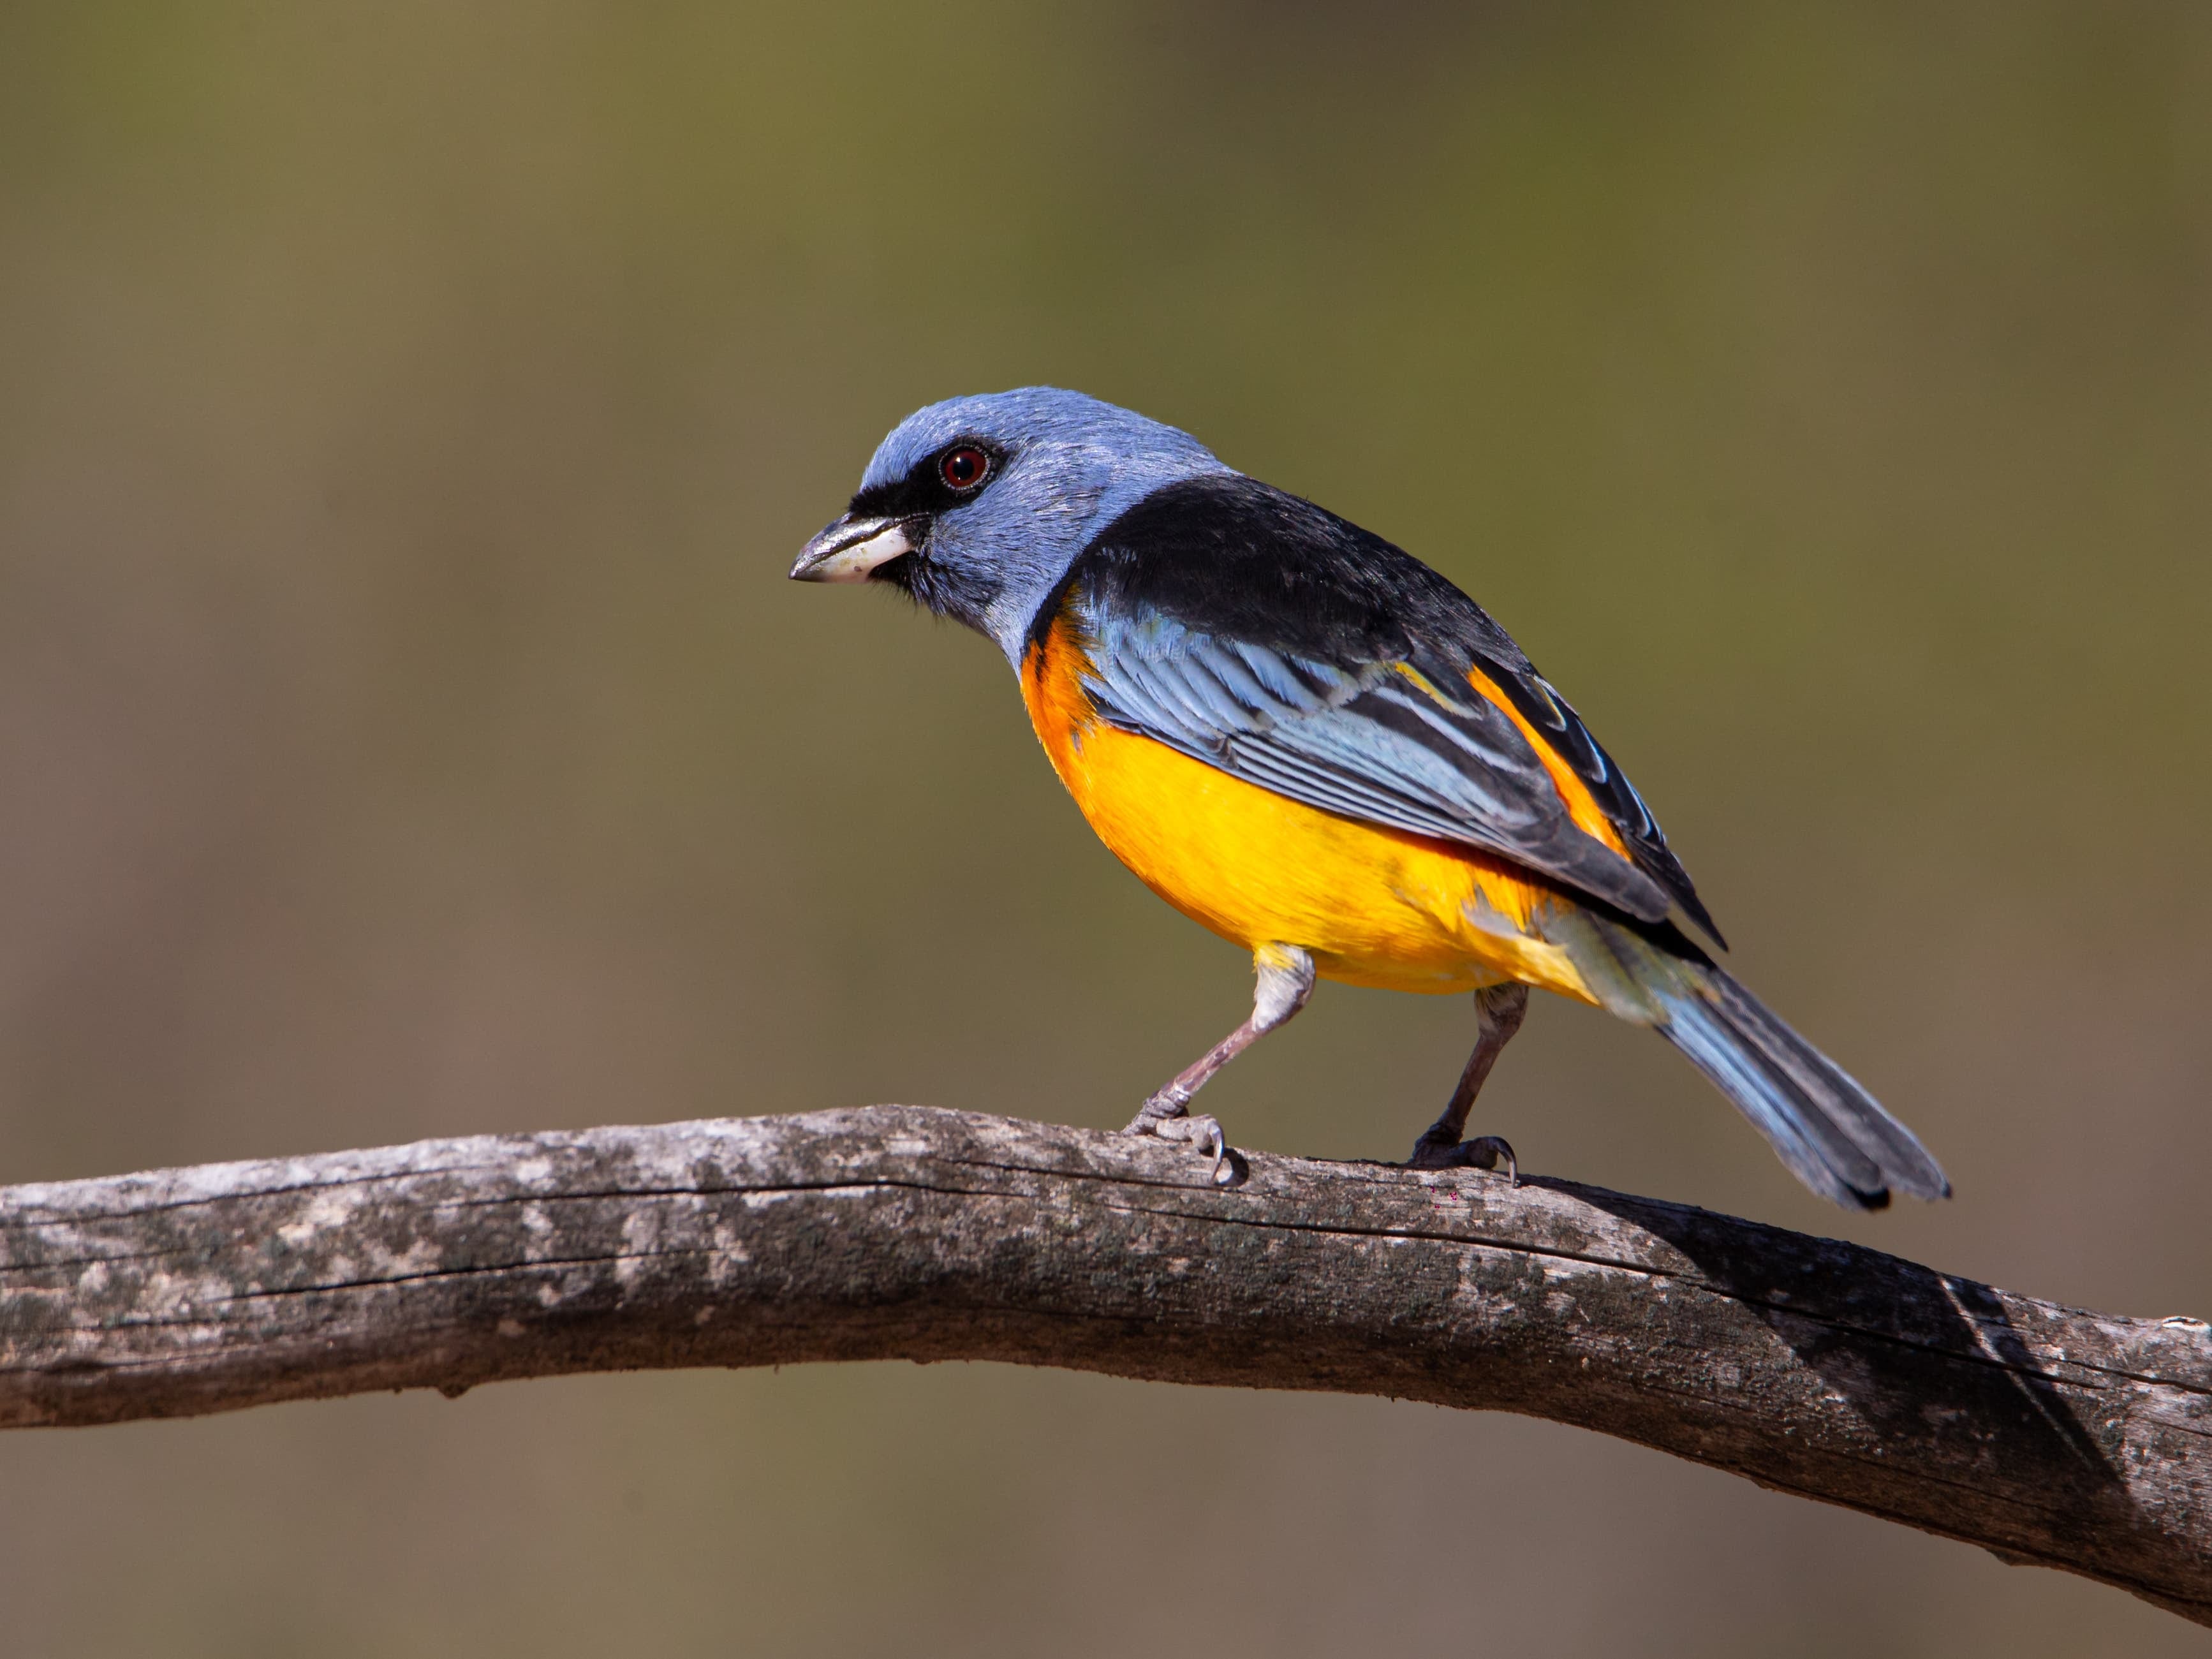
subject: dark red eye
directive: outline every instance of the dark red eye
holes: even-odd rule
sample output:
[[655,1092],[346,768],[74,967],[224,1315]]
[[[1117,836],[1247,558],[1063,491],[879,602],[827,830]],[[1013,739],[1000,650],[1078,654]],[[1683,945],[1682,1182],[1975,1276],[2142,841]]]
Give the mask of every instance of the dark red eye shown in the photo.
[[955,490],[970,489],[982,481],[989,469],[989,457],[977,447],[963,445],[948,451],[939,462],[940,474],[945,484]]

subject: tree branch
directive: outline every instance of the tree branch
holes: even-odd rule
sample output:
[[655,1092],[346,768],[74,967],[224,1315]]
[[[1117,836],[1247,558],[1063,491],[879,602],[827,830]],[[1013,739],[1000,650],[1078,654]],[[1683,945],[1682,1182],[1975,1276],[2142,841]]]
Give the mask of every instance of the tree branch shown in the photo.
[[1252,1156],[1243,1185],[1216,1191],[1189,1150],[1081,1130],[921,1108],[465,1139],[0,1189],[0,1426],[92,1424],[210,1413],[283,1400],[619,1369],[883,1358],[1008,1360],[1195,1383],[1364,1393],[1528,1413],[1609,1433],[1758,1480],[2118,1585],[2200,1623],[2212,1623],[2212,1348],[2203,1323],[2087,1314],[1997,1291],[1857,1247],[1573,1183]]

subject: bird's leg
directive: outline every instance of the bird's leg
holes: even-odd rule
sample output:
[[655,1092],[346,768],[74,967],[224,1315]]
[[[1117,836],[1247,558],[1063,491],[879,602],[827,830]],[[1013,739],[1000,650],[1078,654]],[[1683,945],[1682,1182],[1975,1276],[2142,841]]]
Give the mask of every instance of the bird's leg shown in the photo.
[[1447,1108],[1438,1120],[1417,1140],[1408,1165],[1414,1168],[1473,1167],[1494,1170],[1499,1158],[1504,1158],[1510,1176],[1517,1182],[1517,1164],[1511,1146],[1500,1137],[1486,1135],[1462,1140],[1471,1107],[1502,1050],[1519,1028],[1525,1015],[1529,989],[1524,983],[1510,982],[1474,992],[1479,1023],[1478,1040]]
[[1188,1115],[1188,1103],[1216,1073],[1258,1039],[1288,1021],[1306,1004],[1316,979],[1315,964],[1305,951],[1289,945],[1267,945],[1255,952],[1256,982],[1252,1015],[1206,1054],[1149,1097],[1123,1133],[1189,1140],[1215,1158],[1212,1177],[1216,1185],[1229,1180],[1228,1147],[1218,1121],[1209,1115]]

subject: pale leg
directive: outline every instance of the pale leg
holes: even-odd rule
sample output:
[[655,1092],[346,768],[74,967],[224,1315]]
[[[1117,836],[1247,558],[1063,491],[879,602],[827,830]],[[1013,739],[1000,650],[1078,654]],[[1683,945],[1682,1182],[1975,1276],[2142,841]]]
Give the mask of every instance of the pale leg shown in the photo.
[[1295,946],[1268,945],[1254,952],[1257,979],[1252,1015],[1147,1100],[1123,1133],[1193,1141],[1201,1152],[1211,1152],[1214,1158],[1212,1179],[1222,1185],[1231,1177],[1226,1143],[1218,1121],[1211,1116],[1188,1115],[1188,1102],[1216,1073],[1258,1039],[1288,1021],[1305,1005],[1315,982],[1315,966],[1309,954]]

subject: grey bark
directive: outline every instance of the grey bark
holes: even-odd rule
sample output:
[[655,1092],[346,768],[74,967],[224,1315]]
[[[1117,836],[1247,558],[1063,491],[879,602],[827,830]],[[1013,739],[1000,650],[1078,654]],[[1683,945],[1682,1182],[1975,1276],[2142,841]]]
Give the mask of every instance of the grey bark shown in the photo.
[[0,1189],[0,1426],[102,1424],[386,1389],[441,1388],[577,1371],[878,1358],[1006,1360],[1194,1383],[1364,1393],[1532,1414],[1612,1434],[1759,1481],[2115,1584],[2200,1623],[2212,1623],[2212,1348],[2202,1322],[2099,1316],[2003,1292],[1862,1248],[1565,1182],[1249,1155],[1243,1183],[1216,1190],[1188,1147],[945,1110],[884,1107],[797,1116],[475,1139]]

